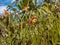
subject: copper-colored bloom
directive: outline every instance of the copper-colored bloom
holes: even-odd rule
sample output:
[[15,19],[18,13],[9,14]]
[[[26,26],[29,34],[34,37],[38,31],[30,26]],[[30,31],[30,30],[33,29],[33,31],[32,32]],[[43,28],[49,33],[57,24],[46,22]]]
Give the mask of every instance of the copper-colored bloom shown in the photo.
[[37,21],[37,19],[32,19],[32,23],[36,23]]
[[29,24],[32,25],[36,23],[37,21],[37,20],[36,16],[31,16],[33,17],[29,20]]
[[57,6],[54,7],[56,8],[54,9],[59,10],[59,7]]
[[6,15],[10,16],[12,14],[6,10],[4,10],[4,15]]
[[29,6],[25,7],[21,10],[23,11],[27,11],[29,8]]

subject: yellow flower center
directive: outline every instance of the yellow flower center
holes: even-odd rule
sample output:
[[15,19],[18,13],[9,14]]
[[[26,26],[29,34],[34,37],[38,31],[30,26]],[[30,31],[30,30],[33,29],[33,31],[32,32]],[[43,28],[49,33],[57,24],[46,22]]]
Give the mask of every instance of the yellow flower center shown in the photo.
[[36,23],[37,19],[33,19],[32,22],[32,23]]

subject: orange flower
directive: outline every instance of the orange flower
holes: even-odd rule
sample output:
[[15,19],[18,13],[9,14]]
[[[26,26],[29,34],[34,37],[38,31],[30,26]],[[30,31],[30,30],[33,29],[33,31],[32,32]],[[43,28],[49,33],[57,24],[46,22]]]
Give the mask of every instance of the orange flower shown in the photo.
[[4,10],[4,15],[6,15],[10,16],[12,14],[10,13],[6,10]]
[[21,10],[23,11],[27,11],[28,8],[29,10],[29,6],[25,7]]
[[17,16],[18,16],[18,13],[14,14]]
[[33,17],[29,20],[29,24],[32,25],[36,23],[37,21],[37,20],[36,16],[31,16]]
[[59,7],[57,6],[54,7],[56,8],[54,9],[59,10]]
[[36,23],[37,21],[37,19],[33,19],[32,22],[32,23]]

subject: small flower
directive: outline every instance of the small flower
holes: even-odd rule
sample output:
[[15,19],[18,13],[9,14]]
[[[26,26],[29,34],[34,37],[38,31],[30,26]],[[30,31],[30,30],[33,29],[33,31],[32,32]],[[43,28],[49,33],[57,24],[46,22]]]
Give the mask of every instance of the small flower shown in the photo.
[[29,6],[25,7],[21,10],[23,11],[27,11],[28,8],[29,10]]
[[17,16],[18,16],[18,13],[14,14]]
[[4,15],[10,16],[12,14],[6,10],[4,10]]
[[55,5],[55,9],[58,10],[59,10],[59,7]]
[[29,20],[29,24],[32,25],[36,23],[37,21],[37,20],[36,16],[31,16],[33,17]]
[[33,19],[32,22],[32,23],[36,23],[37,21],[37,19]]

